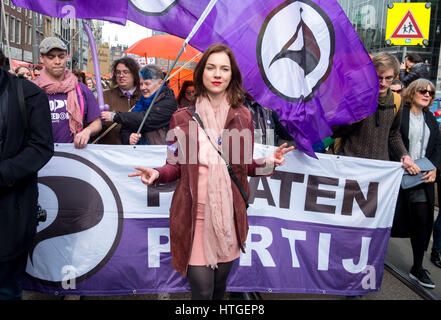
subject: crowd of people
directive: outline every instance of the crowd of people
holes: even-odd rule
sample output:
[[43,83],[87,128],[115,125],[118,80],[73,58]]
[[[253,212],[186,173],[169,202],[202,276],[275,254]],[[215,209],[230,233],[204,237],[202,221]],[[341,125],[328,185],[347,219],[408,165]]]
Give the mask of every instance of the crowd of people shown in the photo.
[[[285,155],[295,147],[295,142],[280,121],[276,111],[262,106],[242,88],[242,77],[232,51],[222,43],[208,47],[195,69],[193,80],[184,82],[177,97],[168,85],[162,69],[156,65],[139,66],[134,59],[125,56],[112,64],[112,84],[102,92],[107,110],[101,110],[97,100],[96,83],[79,70],[66,70],[67,45],[57,37],[47,37],[40,44],[39,57],[43,67],[35,68],[19,67],[11,73],[0,67],[0,183],[2,210],[0,217],[0,241],[13,246],[0,245],[0,299],[21,299],[21,278],[26,266],[27,253],[36,229],[37,193],[37,173],[52,157],[55,143],[72,143],[76,149],[86,148],[89,143],[117,145],[175,145],[178,137],[168,138],[167,131],[177,129],[183,130],[183,139],[190,140],[189,122],[197,120],[198,153],[202,154],[198,167],[191,166],[186,151],[168,148],[166,164],[158,168],[137,167],[130,177],[140,177],[143,184],[165,183],[180,179],[171,204],[170,231],[172,266],[189,281],[193,299],[223,299],[227,279],[234,261],[244,249],[248,228],[246,209],[249,190],[247,175],[254,176],[259,168],[266,167],[265,175],[272,175],[275,167],[285,164]],[[435,89],[419,56],[410,53],[401,66],[396,57],[387,53],[380,53],[372,57],[379,81],[378,105],[375,112],[361,121],[332,128],[334,133],[322,148],[339,155],[400,162],[409,175],[421,175],[421,182],[412,187],[400,189],[391,236],[411,238],[413,261],[409,276],[421,285],[430,288],[436,287],[423,266],[423,258],[433,232],[431,261],[441,269],[441,218],[439,214],[434,224],[435,182],[440,182],[441,154],[441,131],[429,108],[434,101]],[[266,159],[254,159],[243,151],[239,162],[231,163],[231,153],[226,158],[223,154],[222,134],[224,129],[234,130],[247,128],[254,134],[247,138],[252,146],[254,142],[279,146]],[[183,153],[186,164],[175,163],[174,156],[179,152]],[[422,170],[419,164],[421,159],[427,159],[433,167]],[[23,197],[25,205],[16,207],[17,197]],[[4,66],[5,57],[0,51],[0,65]],[[209,159],[220,160],[214,164]],[[21,108],[9,108],[10,104]]]

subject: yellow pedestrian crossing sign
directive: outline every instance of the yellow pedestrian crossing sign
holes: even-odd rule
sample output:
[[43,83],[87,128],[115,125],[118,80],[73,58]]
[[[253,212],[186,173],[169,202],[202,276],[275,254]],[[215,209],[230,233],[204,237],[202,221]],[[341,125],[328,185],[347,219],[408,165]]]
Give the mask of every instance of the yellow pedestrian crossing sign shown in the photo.
[[407,46],[418,45],[428,45],[429,33],[430,25],[431,5],[430,3],[394,3],[388,5],[386,32],[386,44],[391,45],[403,45]]

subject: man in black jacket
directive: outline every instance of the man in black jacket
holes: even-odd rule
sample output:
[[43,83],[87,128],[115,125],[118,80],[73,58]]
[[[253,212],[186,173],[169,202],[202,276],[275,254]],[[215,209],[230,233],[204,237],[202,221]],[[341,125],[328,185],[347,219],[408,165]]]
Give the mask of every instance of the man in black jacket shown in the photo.
[[405,62],[401,64],[401,69],[399,74],[399,78],[406,88],[412,81],[422,78],[429,80],[429,72],[426,66],[421,57],[417,54],[412,54],[412,53],[405,56]]
[[[54,153],[50,111],[46,94],[37,86],[26,80],[15,77],[0,67],[0,300],[21,299],[22,292],[21,285],[21,280],[26,268],[28,250],[33,240],[37,224],[37,206],[38,194],[37,173],[50,159]],[[20,81],[24,95],[18,95],[18,82]],[[4,56],[0,49],[0,66],[4,66]]]

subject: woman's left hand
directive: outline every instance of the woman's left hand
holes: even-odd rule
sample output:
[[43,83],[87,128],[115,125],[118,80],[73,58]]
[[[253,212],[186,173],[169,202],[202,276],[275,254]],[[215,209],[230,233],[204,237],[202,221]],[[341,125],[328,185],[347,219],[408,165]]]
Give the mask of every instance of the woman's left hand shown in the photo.
[[283,165],[286,161],[284,155],[292,150],[296,147],[292,146],[287,148],[285,147],[289,144],[285,143],[280,146],[270,155],[266,158],[266,163],[272,165],[276,167]]
[[425,172],[422,177],[421,180],[425,180],[425,183],[431,183],[435,182],[436,177],[436,173],[437,169],[435,167],[435,169]]

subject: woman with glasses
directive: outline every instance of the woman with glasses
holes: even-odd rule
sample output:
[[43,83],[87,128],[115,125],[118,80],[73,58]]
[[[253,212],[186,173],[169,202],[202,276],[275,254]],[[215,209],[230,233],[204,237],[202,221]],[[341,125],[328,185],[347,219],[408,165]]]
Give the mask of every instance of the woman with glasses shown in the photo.
[[[426,157],[436,168],[423,173],[421,179],[423,183],[411,188],[405,189],[401,188],[398,199],[394,221],[393,236],[410,237],[413,254],[413,264],[409,276],[423,286],[434,289],[435,285],[429,277],[427,271],[422,267],[424,254],[428,247],[432,231],[434,216],[434,183],[437,171],[441,168],[441,137],[437,121],[429,109],[434,100],[435,88],[429,80],[419,79],[412,82],[404,92],[403,97],[404,104],[401,127],[401,134],[403,142],[411,157],[415,160]],[[419,174],[421,170],[416,163],[407,170],[411,175]]]
[[194,88],[193,81],[184,81],[184,82],[180,91],[177,98],[178,104],[178,108],[182,108],[187,107],[192,105],[195,90]]
[[[109,105],[109,111],[102,111],[101,116],[103,122],[103,128],[100,134],[103,134],[112,124],[112,120],[115,114],[129,111],[139,100],[141,96],[140,86],[139,67],[138,63],[132,58],[128,57],[124,57],[115,61],[112,66],[112,71],[113,75],[112,80],[112,88],[103,92],[104,103]],[[98,144],[110,144],[115,145],[128,144],[128,142],[123,142],[121,136],[121,125],[115,127],[99,140]]]

